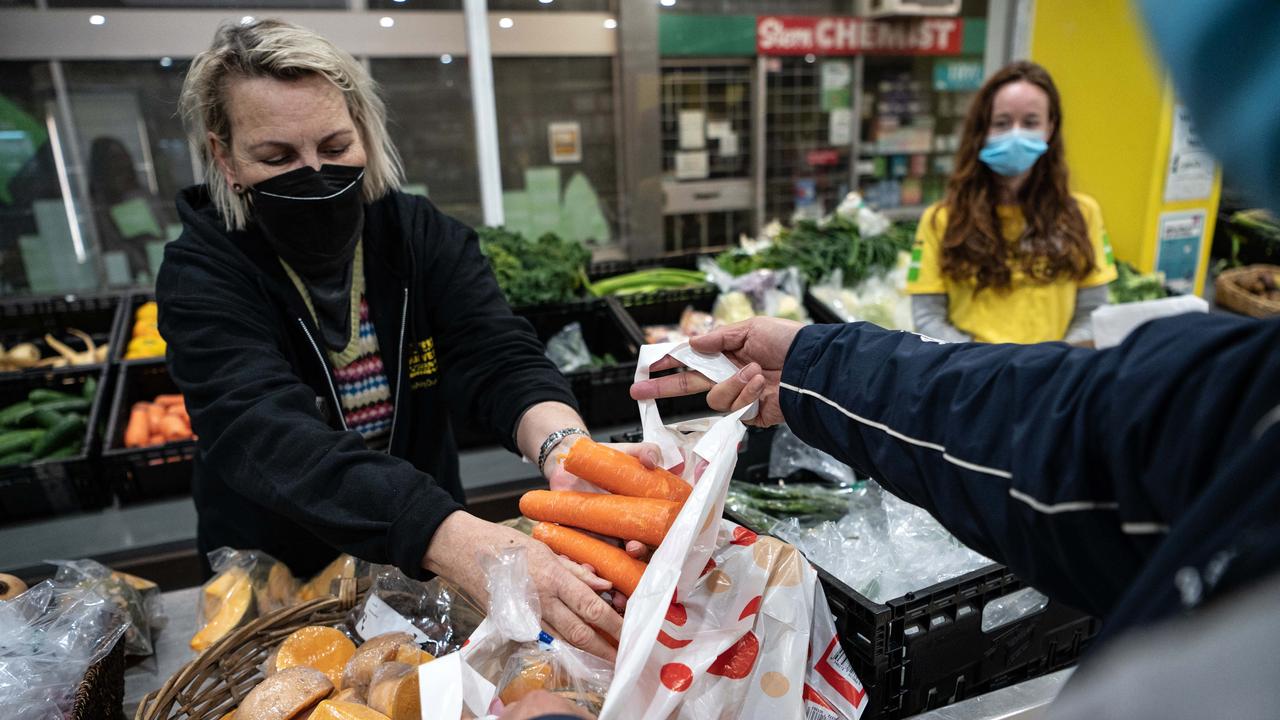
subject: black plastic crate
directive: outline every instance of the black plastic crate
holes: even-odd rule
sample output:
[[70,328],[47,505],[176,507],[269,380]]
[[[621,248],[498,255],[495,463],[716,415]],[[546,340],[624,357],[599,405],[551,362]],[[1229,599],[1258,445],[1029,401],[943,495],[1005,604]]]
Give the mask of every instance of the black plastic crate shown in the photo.
[[109,375],[105,365],[93,365],[41,373],[28,372],[0,381],[0,409],[24,400],[33,389],[44,388],[74,394],[82,393],[84,382],[92,378],[99,384],[87,414],[87,424],[81,452],[72,458],[39,461],[26,465],[0,468],[0,524],[106,507],[111,501],[110,491],[101,478],[95,460],[98,454],[104,405],[109,397]]
[[[677,325],[685,309],[689,307],[701,312],[711,312],[720,291],[713,286],[702,287],[631,296],[618,303],[621,322],[627,329],[631,345],[638,350],[639,346],[646,343],[644,327],[655,325]],[[659,411],[664,418],[673,419],[681,416],[709,414],[704,394],[658,400]]]
[[805,293],[804,302],[804,306],[813,321],[820,324],[838,324],[847,322],[840,317],[824,302],[815,296],[808,288]]
[[127,504],[174,496],[190,494],[196,443],[190,440],[143,448],[125,448],[123,438],[134,403],[153,400],[158,395],[179,393],[178,388],[170,376],[163,359],[127,361],[118,367],[110,419],[103,442],[102,463],[104,476],[122,503]]
[[[1101,625],[1100,621],[1051,599],[1043,609],[985,633],[982,629],[983,609],[990,603],[1028,586],[1002,565],[994,564],[882,603],[873,602],[815,564],[834,618],[841,645],[870,698],[863,720],[890,720],[906,717],[1074,665]],[[728,519],[750,526],[727,510]]]
[[136,312],[140,306],[155,299],[154,293],[135,293],[124,298],[120,314],[118,339],[112,350],[112,363],[119,364],[125,362],[147,362],[165,360],[163,355],[147,358],[136,358],[126,361],[124,357],[129,343],[133,336],[133,331],[136,321]]
[[[43,358],[55,357],[56,353],[45,340],[46,333],[77,351],[85,347],[81,340],[66,331],[71,327],[89,335],[96,345],[112,345],[109,355],[114,353],[115,335],[118,327],[123,297],[117,294],[87,296],[66,295],[8,299],[0,302],[0,344],[7,349],[21,343],[33,343],[41,352]],[[0,379],[25,375],[42,376],[51,373],[72,372],[78,368],[36,368],[22,371],[0,372]]]
[[[566,303],[519,307],[512,309],[531,323],[538,338],[543,344],[570,323],[580,323],[587,348],[597,356],[612,355],[616,362],[605,367],[580,370],[566,374],[584,420],[591,427],[639,421],[637,406],[629,396],[629,388],[634,378],[636,353],[624,328],[620,325],[610,299],[591,299]],[[494,444],[493,439],[455,412],[453,422],[456,442],[460,448],[470,448]]]

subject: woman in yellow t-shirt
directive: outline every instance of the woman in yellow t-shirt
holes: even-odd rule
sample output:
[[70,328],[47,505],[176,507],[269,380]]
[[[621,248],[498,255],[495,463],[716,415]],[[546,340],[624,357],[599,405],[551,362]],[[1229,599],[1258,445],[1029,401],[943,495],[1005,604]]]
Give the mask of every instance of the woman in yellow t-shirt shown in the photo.
[[1058,92],[1047,70],[1032,62],[1016,62],[1000,70],[981,87],[969,110],[945,199],[923,213],[907,279],[916,331],[941,340],[1027,343],[1062,340],[1083,345],[1093,341],[1089,314],[1107,301],[1106,285],[1117,276],[1098,204],[1089,196],[1070,192],[1061,131],[1062,113]]

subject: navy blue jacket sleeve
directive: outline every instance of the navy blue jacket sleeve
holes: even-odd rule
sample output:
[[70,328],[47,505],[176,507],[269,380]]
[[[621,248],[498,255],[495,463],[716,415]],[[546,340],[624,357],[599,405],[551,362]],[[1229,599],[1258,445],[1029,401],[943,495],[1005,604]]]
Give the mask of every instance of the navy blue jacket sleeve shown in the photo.
[[1118,348],[1094,352],[1054,342],[1032,346],[939,343],[910,333],[886,331],[869,324],[811,326],[799,332],[784,367],[780,400],[784,416],[798,437],[877,479],[891,492],[926,509],[967,545],[1004,564],[1048,594],[1104,618],[1110,613],[1168,533],[1221,468],[1231,467],[1241,453],[1257,450],[1259,428],[1280,404],[1280,322],[1196,314],[1151,322],[1138,329]]

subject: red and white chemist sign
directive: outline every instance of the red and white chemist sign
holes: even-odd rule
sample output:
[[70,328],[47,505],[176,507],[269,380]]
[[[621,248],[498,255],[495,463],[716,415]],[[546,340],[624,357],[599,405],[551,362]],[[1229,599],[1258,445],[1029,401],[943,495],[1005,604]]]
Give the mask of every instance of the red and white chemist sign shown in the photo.
[[824,55],[831,56],[869,54],[926,55],[957,55],[962,51],[963,21],[958,18],[934,18],[879,21],[848,17],[788,16],[757,16],[757,53],[761,55]]

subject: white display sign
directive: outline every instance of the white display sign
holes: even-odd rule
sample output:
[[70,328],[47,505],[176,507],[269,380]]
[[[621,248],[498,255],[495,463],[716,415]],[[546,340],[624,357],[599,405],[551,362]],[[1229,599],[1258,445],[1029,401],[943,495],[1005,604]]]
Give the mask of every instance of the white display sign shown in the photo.
[[1164,202],[1170,202],[1208,199],[1212,194],[1217,162],[1202,144],[1183,105],[1179,103],[1174,106],[1172,141],[1165,181]]
[[737,157],[739,153],[739,137],[737,133],[731,132],[720,138],[719,153],[722,157],[730,158]]
[[709,139],[721,139],[732,132],[731,122],[724,120],[708,120],[706,124],[706,137]]
[[675,172],[677,179],[705,179],[709,174],[709,155],[706,150],[692,151],[677,152],[675,158]]
[[681,110],[678,115],[679,146],[681,150],[693,150],[705,148],[706,130],[706,119],[705,112],[701,110]]
[[549,153],[551,162],[555,164],[578,163],[582,162],[582,148],[580,123],[576,121],[569,121],[565,122],[553,122],[548,124],[548,135]]
[[853,135],[853,110],[844,106],[843,108],[833,108],[829,113],[829,144],[835,146],[846,146],[851,144]]

